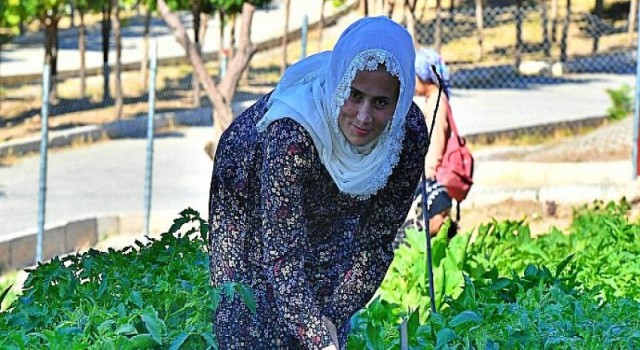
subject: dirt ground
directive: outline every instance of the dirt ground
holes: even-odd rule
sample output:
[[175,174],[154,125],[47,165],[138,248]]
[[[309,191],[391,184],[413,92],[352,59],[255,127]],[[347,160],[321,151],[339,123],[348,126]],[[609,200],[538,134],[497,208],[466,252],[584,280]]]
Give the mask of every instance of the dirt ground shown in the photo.
[[526,220],[533,235],[538,235],[547,233],[553,226],[564,231],[571,223],[573,206],[563,205],[555,203],[540,203],[533,201],[517,201],[511,199],[493,204],[461,210],[460,231],[465,232],[476,229],[481,225],[490,223],[494,219],[498,221],[507,220]]

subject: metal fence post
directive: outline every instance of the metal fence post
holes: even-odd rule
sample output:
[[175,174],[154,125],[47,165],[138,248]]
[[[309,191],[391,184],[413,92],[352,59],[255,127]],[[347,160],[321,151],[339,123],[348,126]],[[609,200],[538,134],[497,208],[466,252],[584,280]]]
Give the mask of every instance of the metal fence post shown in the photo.
[[636,68],[636,83],[634,101],[634,125],[633,136],[632,153],[633,171],[632,178],[635,180],[640,172],[639,152],[640,144],[639,146],[640,110],[640,81],[639,83],[640,75],[640,6],[638,6],[638,18],[637,29],[638,27],[637,36]]
[[303,17],[302,25],[301,30],[301,59],[305,58],[307,54],[307,50],[308,32],[308,16],[306,13]]
[[155,109],[155,94],[156,84],[157,62],[157,40],[154,40],[151,46],[150,59],[149,89],[147,135],[147,144],[145,178],[144,201],[144,234],[145,236],[149,235],[152,188],[153,160],[154,127]]
[[403,317],[400,326],[400,340],[401,350],[409,350],[408,330],[407,325],[407,317]]
[[41,119],[41,134],[40,157],[40,170],[39,189],[38,212],[38,228],[37,235],[36,258],[36,262],[41,262],[43,258],[43,241],[45,221],[46,205],[47,164],[48,148],[48,123],[49,103],[50,81],[50,75],[51,73],[50,66],[47,62],[43,68],[42,96]]

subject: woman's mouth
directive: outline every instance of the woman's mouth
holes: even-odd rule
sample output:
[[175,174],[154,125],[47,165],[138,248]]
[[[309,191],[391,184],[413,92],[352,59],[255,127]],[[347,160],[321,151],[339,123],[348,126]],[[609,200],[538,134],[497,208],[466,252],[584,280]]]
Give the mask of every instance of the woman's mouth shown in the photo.
[[352,125],[352,130],[354,134],[361,137],[366,136],[370,133],[370,130],[368,129],[359,127],[355,125]]

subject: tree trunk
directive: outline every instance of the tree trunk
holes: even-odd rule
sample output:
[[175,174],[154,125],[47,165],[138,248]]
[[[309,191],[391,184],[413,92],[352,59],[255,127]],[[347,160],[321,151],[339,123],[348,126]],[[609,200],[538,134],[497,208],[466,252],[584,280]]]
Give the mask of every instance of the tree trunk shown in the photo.
[[115,116],[118,120],[122,118],[123,110],[123,89],[121,75],[122,68],[121,65],[122,41],[121,32],[121,26],[119,14],[120,14],[119,0],[111,0],[112,15],[111,15],[115,45],[116,52],[114,76],[115,100]]
[[557,36],[558,14],[558,0],[552,0],[552,4],[551,23],[551,40],[553,43],[557,42]]
[[111,14],[111,2],[107,1],[103,6],[102,11],[103,16],[102,19],[102,40],[103,62],[103,103],[107,103],[111,99],[109,85],[110,68],[109,65],[108,57],[110,45],[110,32],[111,22],[110,18]]
[[604,6],[604,0],[595,0],[594,13],[597,16],[601,18]]
[[[197,2],[191,2],[196,5],[192,7],[193,26],[194,36],[194,41],[196,50],[201,57],[202,55],[200,39],[200,9]],[[200,89],[200,85],[196,76],[194,72],[191,75],[193,95],[193,107],[200,107],[200,97],[201,93]]]
[[209,156],[214,159],[215,151],[220,137],[233,120],[233,115],[231,105],[233,96],[240,76],[248,64],[255,51],[250,39],[252,18],[256,8],[248,2],[243,3],[242,20],[242,27],[238,51],[230,63],[228,72],[222,80],[219,87],[215,85],[211,77],[207,74],[203,61],[185,31],[177,16],[170,11],[165,0],[157,0],[158,8],[168,26],[172,29],[177,42],[190,53],[189,58],[205,91],[213,106],[213,123],[214,127],[213,140],[205,147]]
[[638,0],[630,0],[630,8],[628,16],[628,20],[627,22],[628,24],[627,29],[628,35],[629,45],[634,45],[634,32],[637,28],[636,27],[636,21],[638,5]]
[[150,42],[150,33],[151,9],[148,5],[145,9],[145,14],[143,34],[143,47],[142,58],[140,68],[140,76],[142,89],[146,91],[148,84],[148,73]]
[[434,41],[434,45],[435,49],[439,52],[441,51],[442,43],[442,29],[441,6],[441,0],[436,0],[435,17]]
[[57,28],[59,18],[46,16],[43,21],[45,28],[45,62],[49,64],[50,74],[50,85],[47,87],[50,92],[50,100],[53,104],[57,98],[56,84],[57,82],[57,53],[58,49]]
[[514,65],[516,69],[519,69],[521,62],[522,58],[523,44],[522,34],[523,18],[523,11],[522,0],[517,0],[516,16],[515,21],[516,19],[516,41],[514,55]]
[[484,56],[484,49],[483,45],[484,37],[483,38],[484,32],[484,15],[483,0],[476,0],[475,3],[476,26],[477,30],[477,35],[478,51],[476,59],[479,62],[483,60]]
[[71,0],[69,1],[70,13],[69,15],[70,19],[70,28],[75,28],[75,5],[73,0]]
[[395,0],[387,0],[386,3],[386,16],[390,18],[393,18],[393,16],[395,5]]
[[223,11],[219,11],[219,17],[220,21],[219,26],[219,46],[218,53],[219,53],[218,57],[219,63],[219,77],[218,81],[221,81],[226,71],[227,61],[228,57],[226,56],[225,49],[225,44],[224,40],[225,34],[225,16]]
[[318,29],[317,50],[319,52],[323,51],[322,48],[323,33],[325,21],[324,12],[325,8],[326,0],[321,0],[320,15],[320,17]]
[[291,0],[285,0],[284,5],[285,11],[284,22],[283,37],[282,35],[281,50],[282,54],[281,59],[281,68],[280,72],[282,76],[287,66],[287,46],[288,38],[289,24],[290,4]]
[[407,29],[412,37],[415,46],[417,45],[417,41],[416,24],[418,21],[416,17],[416,8],[417,0],[405,0],[403,8],[404,8],[405,17],[407,21]]
[[208,14],[204,13],[201,13],[200,16],[201,16],[200,25],[200,36],[199,40],[201,44],[201,46],[204,45],[206,37],[206,33],[208,29],[208,22],[209,18]]
[[543,51],[545,59],[550,57],[550,41],[548,28],[549,22],[547,10],[545,0],[540,0],[541,11],[542,23]]
[[565,17],[563,23],[562,33],[560,45],[560,61],[564,63],[567,61],[567,50],[568,34],[570,22],[571,10],[571,0],[566,0],[566,10]]
[[377,0],[377,9],[376,14],[379,15],[384,15],[385,13],[385,0]]
[[428,7],[427,4],[427,0],[424,0],[422,3],[422,7],[420,11],[419,10],[420,15],[419,22],[420,22],[427,17],[427,11]]
[[229,39],[229,44],[227,62],[232,59],[235,54],[236,42],[236,34],[237,14],[232,14],[230,19],[229,28],[230,26]]
[[[0,111],[1,109],[3,96],[4,94],[2,90],[2,85],[0,85]],[[0,54],[2,51],[2,40],[0,40]],[[0,61],[1,63],[1,59]],[[0,71],[1,73],[1,69]]]
[[79,12],[78,44],[80,56],[80,69],[79,73],[80,81],[80,95],[83,99],[86,95],[86,29],[84,19],[84,10],[79,10]]
[[359,5],[362,9],[362,13],[363,17],[368,17],[369,15],[368,0],[360,0],[360,5]]

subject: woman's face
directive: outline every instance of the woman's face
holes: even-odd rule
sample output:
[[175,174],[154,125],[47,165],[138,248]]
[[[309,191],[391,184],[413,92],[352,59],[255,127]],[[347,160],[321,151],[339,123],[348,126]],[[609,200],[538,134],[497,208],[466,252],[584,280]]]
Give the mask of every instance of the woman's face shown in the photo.
[[390,121],[394,113],[399,94],[399,80],[387,72],[384,65],[379,65],[377,70],[370,71],[366,70],[357,72],[351,86],[351,93],[340,110],[338,120],[340,129],[351,144],[358,146],[364,145],[374,140],[379,136]]

